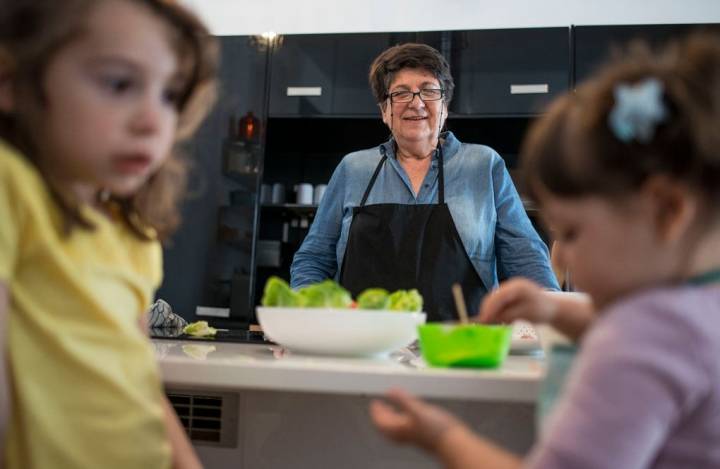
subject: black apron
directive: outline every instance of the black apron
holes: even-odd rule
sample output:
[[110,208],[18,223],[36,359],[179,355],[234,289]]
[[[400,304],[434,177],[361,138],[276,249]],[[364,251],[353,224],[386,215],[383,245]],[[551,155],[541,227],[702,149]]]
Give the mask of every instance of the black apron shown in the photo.
[[439,170],[439,195],[437,204],[410,205],[389,203],[365,205],[371,190],[381,169],[387,158],[385,148],[381,146],[382,157],[366,189],[360,205],[353,208],[353,216],[340,274],[340,283],[355,296],[367,288],[383,288],[389,291],[417,288],[423,297],[428,321],[454,320],[458,318],[453,299],[451,288],[455,282],[462,286],[469,314],[476,314],[482,298],[487,290],[466,253],[444,197],[444,167],[442,149],[438,148]]

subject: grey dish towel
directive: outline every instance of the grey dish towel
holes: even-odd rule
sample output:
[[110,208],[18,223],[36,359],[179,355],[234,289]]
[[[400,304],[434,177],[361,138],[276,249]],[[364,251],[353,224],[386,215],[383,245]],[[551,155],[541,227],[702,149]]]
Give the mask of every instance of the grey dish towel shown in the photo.
[[149,312],[148,325],[150,329],[162,329],[166,328],[177,329],[181,329],[188,324],[186,320],[173,312],[171,307],[168,303],[161,299],[158,299],[151,307]]

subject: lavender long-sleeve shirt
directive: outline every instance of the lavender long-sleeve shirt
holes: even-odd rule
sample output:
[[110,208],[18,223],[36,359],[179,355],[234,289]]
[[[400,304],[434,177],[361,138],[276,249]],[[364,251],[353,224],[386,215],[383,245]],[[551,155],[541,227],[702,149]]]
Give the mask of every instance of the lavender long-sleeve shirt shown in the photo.
[[526,463],[526,468],[631,469],[649,468],[658,469],[693,469],[720,468],[720,286],[711,285],[699,287],[689,286],[648,291],[613,305],[599,318],[585,339],[562,396],[549,418],[542,436]]

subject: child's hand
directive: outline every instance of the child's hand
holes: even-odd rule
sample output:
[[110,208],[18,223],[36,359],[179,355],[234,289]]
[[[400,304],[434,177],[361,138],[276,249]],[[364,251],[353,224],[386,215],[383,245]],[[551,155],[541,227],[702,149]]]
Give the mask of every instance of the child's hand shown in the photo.
[[449,413],[436,406],[427,403],[412,396],[406,392],[395,388],[387,394],[386,398],[398,408],[396,409],[380,400],[373,400],[370,405],[370,412],[373,423],[387,437],[399,443],[408,443],[415,444],[432,453],[436,453],[443,436],[452,428],[465,426],[460,421]]
[[488,323],[510,323],[519,319],[525,320],[535,323],[550,323],[557,314],[558,310],[558,302],[556,298],[532,281],[522,278],[514,278],[501,284],[499,288],[487,295],[482,303],[480,313],[477,317],[479,322]]

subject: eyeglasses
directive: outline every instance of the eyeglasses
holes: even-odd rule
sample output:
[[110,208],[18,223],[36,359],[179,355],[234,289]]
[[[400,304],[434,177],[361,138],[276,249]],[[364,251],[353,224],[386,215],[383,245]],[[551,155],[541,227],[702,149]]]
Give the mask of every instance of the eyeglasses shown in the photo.
[[393,92],[388,95],[390,99],[391,103],[408,103],[414,100],[415,96],[419,96],[423,102],[440,100],[444,95],[444,89],[425,88],[417,92],[405,91],[407,90]]

